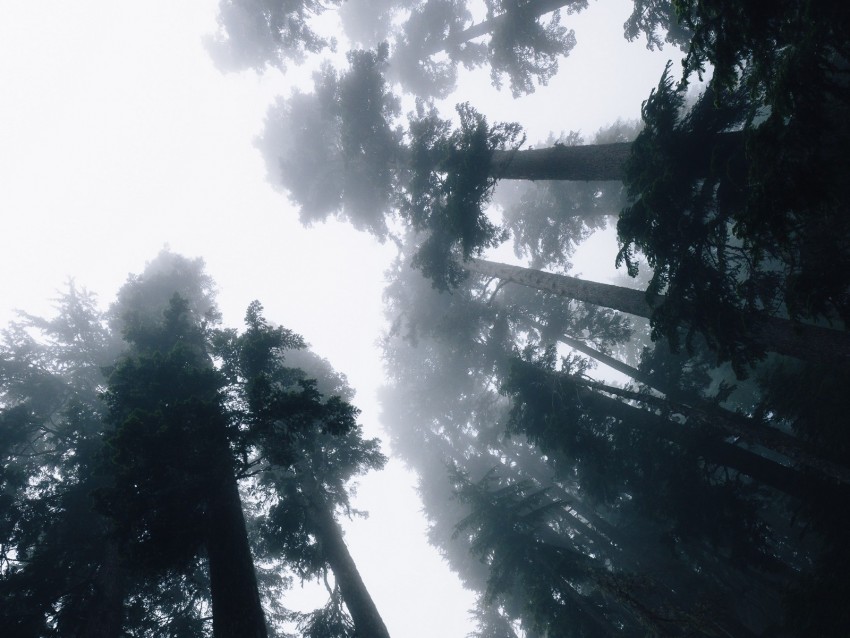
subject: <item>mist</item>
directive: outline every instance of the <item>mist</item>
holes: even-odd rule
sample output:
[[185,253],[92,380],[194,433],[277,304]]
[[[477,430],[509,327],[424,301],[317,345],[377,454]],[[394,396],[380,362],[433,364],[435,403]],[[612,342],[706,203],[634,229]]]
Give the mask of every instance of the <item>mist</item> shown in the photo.
[[182,8],[10,3],[0,10],[0,121],[3,228],[0,287],[0,622],[8,636],[229,636],[539,638],[561,636],[846,636],[850,631],[846,508],[850,500],[850,443],[846,426],[850,311],[847,130],[850,9],[639,0],[602,3],[554,0],[297,1],[209,0]]

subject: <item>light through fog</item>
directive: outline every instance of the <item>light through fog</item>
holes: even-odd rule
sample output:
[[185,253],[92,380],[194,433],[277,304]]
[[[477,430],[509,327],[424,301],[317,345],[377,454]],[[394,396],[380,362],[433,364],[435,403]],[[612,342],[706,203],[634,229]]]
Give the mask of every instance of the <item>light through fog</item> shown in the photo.
[[[368,436],[383,436],[375,394],[383,374],[376,344],[385,327],[382,311],[384,272],[397,252],[392,243],[382,244],[335,221],[304,229],[288,200],[265,181],[265,168],[253,145],[270,102],[298,87],[309,88],[309,72],[294,65],[286,72],[221,74],[213,67],[201,39],[215,30],[216,2],[154,3],[4,1],[0,9],[0,199],[3,228],[0,256],[0,318],[5,326],[17,310],[49,316],[53,299],[71,277],[107,304],[130,272],[137,273],[165,246],[191,257],[202,256],[217,286],[225,325],[239,326],[247,304],[256,297],[265,305],[267,317],[300,333],[352,383]],[[562,131],[579,130],[587,136],[619,118],[634,119],[674,50],[650,53],[641,42],[626,43],[620,27],[630,11],[628,2],[593,3],[587,11],[563,19],[577,33],[578,45],[548,85],[519,100],[491,88],[487,71],[462,72],[458,89],[441,107],[447,116],[455,103],[470,100],[491,120],[519,121],[532,145]],[[474,601],[428,544],[412,477],[394,460],[385,471],[362,478],[355,506],[369,512],[370,519],[345,522],[350,548],[393,636],[464,636],[471,626],[467,613]],[[614,243],[610,234],[575,267],[591,279],[613,277]],[[339,35],[339,60],[347,45]]]

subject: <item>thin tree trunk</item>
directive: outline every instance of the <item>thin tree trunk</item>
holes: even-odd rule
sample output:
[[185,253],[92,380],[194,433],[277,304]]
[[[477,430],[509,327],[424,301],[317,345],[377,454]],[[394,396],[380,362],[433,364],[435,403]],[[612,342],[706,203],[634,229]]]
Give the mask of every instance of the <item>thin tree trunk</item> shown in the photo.
[[[471,259],[461,265],[468,271],[500,279],[580,301],[613,309],[646,318],[651,318],[653,310],[665,302],[664,296],[648,294],[644,292],[619,286],[583,280],[573,277],[478,259]],[[850,335],[844,332],[807,324],[796,324],[788,320],[775,317],[760,317],[753,333],[754,341],[769,351],[816,363],[828,361],[850,362]]]
[[343,539],[342,531],[316,486],[308,486],[311,501],[308,506],[308,513],[321,546],[323,556],[332,569],[341,594],[354,622],[357,638],[389,638],[389,634],[377,608],[364,583]]
[[558,336],[558,340],[576,350],[654,390],[666,395],[671,394],[664,384],[659,383],[649,375],[615,358],[605,354],[589,346],[582,341],[563,334]]
[[213,638],[267,638],[267,630],[260,600],[255,570],[248,540],[244,515],[235,477],[229,462],[222,467],[228,467],[228,475],[215,482],[210,500],[208,532],[206,544],[210,576],[213,617]]
[[736,436],[751,444],[759,445],[779,453],[827,477],[850,485],[850,470],[821,457],[804,441],[778,429],[756,422],[749,418],[694,396],[684,396],[678,391],[669,389],[641,371],[594,349],[576,339],[561,334],[560,341],[653,389],[667,396],[665,400],[656,396],[634,392],[601,384],[592,384],[603,391],[644,403],[664,403],[721,431],[727,436]]

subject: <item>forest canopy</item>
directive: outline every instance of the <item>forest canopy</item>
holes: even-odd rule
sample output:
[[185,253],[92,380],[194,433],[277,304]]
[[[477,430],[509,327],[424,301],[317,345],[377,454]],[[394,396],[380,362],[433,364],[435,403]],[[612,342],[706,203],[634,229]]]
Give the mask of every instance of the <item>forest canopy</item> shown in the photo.
[[[389,637],[390,632],[346,544],[340,521],[356,513],[351,493],[355,479],[398,458],[415,474],[429,541],[475,599],[471,638],[577,638],[589,636],[846,636],[850,631],[850,553],[846,541],[850,483],[850,436],[847,427],[850,344],[850,168],[845,150],[850,142],[850,5],[807,1],[634,0],[621,31],[633,46],[668,50],[671,60],[648,85],[638,121],[618,120],[588,135],[554,120],[547,141],[529,140],[525,122],[499,121],[489,103],[453,99],[466,73],[481,72],[511,100],[544,90],[585,40],[572,17],[596,8],[584,0],[345,0],[219,0],[216,30],[205,45],[219,70],[262,75],[311,68],[313,80],[273,99],[254,145],[285,211],[311,227],[333,219],[396,249],[385,275],[384,328],[375,355],[385,366],[380,401],[388,448],[365,436],[347,379],[253,301],[238,328],[224,326],[204,263],[164,250],[124,284],[107,310],[74,283],[62,293],[51,318],[23,313],[5,329],[0,349],[0,624],[11,636]],[[288,590],[301,579],[325,588],[326,604],[308,613],[288,609]],[[327,252],[278,277],[305,277],[320,260],[345,269],[330,245]],[[583,278],[589,250],[611,267],[607,281]],[[233,223],[233,232],[258,237],[268,229]]]

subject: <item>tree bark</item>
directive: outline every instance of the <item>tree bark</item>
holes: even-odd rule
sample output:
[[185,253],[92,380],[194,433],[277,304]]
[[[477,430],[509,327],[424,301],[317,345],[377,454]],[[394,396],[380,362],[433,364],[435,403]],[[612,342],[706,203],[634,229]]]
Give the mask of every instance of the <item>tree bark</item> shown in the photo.
[[357,638],[389,638],[389,633],[360,575],[356,565],[344,541],[341,528],[334,518],[329,507],[316,486],[312,484],[309,488],[308,514],[321,547],[323,556],[332,569],[341,594],[354,622]]
[[[500,279],[580,301],[613,309],[646,318],[652,318],[652,310],[663,304],[666,299],[661,295],[649,295],[645,292],[608,284],[583,280],[573,277],[478,259],[471,259],[461,265],[468,271]],[[847,363],[850,359],[850,335],[844,332],[807,324],[799,324],[777,317],[759,317],[753,332],[754,341],[769,351],[816,363],[829,361]]]
[[631,151],[631,143],[612,143],[605,144],[570,146],[559,144],[550,147],[512,151],[500,150],[494,151],[491,159],[490,174],[497,179],[526,180],[614,181],[622,181],[624,177],[624,168]]
[[229,473],[214,484],[209,506],[209,524],[206,544],[210,576],[213,617],[213,638],[267,638],[267,630],[260,600],[257,582],[237,483],[229,461],[225,466]]

